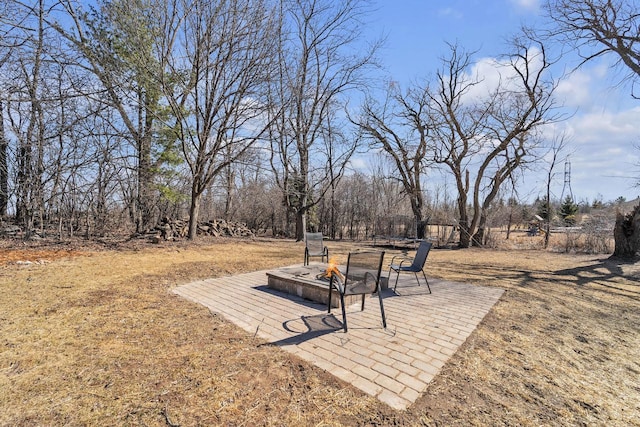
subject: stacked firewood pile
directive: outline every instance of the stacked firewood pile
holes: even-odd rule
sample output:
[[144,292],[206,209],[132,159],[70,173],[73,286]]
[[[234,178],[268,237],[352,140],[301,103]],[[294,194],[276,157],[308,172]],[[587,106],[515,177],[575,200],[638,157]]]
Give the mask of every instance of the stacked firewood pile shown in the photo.
[[0,236],[7,236],[14,237],[21,233],[22,229],[21,228],[17,226],[12,224],[8,224],[6,225],[0,221]]
[[[221,219],[216,219],[198,223],[197,232],[198,235],[207,235],[217,237],[253,237],[254,233],[243,223]],[[172,240],[178,238],[183,238],[187,236],[189,224],[187,220],[163,218],[160,223],[155,227],[154,232],[159,234],[162,239],[167,240]]]

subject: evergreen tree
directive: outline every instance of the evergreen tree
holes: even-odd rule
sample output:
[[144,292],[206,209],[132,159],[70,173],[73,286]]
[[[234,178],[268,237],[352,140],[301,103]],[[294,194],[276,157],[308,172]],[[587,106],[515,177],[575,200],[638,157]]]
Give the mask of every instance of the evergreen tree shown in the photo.
[[537,207],[536,214],[545,220],[546,220],[550,219],[550,214],[549,216],[551,210],[550,205],[547,198],[543,196],[543,198],[538,200],[537,203]]
[[574,202],[571,196],[566,196],[561,206],[559,211],[559,215],[561,216],[564,221],[565,225],[570,226],[574,225],[576,222],[576,215],[579,209],[578,205]]

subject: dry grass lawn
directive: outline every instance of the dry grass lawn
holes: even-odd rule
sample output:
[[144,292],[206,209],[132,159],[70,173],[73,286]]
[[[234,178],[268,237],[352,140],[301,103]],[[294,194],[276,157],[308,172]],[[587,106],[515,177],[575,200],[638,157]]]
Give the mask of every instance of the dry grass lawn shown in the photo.
[[[287,265],[302,262],[303,245],[287,240],[219,240],[190,244],[132,245],[112,249],[54,246],[16,250],[5,246],[0,252],[0,426],[57,425],[147,425],[152,426],[241,425],[479,425],[640,425],[640,266],[609,261],[606,256],[556,254],[542,251],[468,250],[433,250],[429,259],[428,275],[506,289],[503,297],[417,401],[406,411],[395,411],[318,368],[252,336],[204,308],[170,293],[171,288],[194,280]],[[334,253],[346,253],[352,244],[329,242]]]

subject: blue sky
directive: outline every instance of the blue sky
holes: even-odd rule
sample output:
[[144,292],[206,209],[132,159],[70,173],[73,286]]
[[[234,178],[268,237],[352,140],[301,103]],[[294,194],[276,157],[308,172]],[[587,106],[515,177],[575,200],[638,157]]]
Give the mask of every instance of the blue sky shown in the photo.
[[[386,42],[379,54],[386,77],[399,82],[402,87],[407,87],[413,80],[426,77],[437,69],[440,58],[448,52],[445,42],[456,42],[467,50],[478,50],[477,60],[494,57],[505,51],[506,39],[517,31],[522,23],[537,24],[540,20],[539,0],[422,0],[402,0],[390,1],[378,0],[367,31],[368,38],[386,34]],[[556,126],[560,129],[564,129],[569,137],[569,144],[566,151],[571,162],[571,186],[575,199],[593,201],[596,197],[608,202],[622,196],[631,201],[640,195],[640,188],[634,186],[634,177],[640,176],[640,149],[633,147],[640,144],[640,101],[632,99],[629,86],[619,85],[620,74],[610,70],[608,62],[615,58],[593,62],[562,79],[556,94],[572,117]],[[544,192],[545,179],[542,165],[537,173],[528,174],[521,195],[532,199]],[[564,180],[564,160],[556,167],[557,175],[552,189],[557,198],[562,193]],[[577,58],[563,57],[563,67],[574,68]],[[562,74],[562,68],[558,67],[557,75]]]

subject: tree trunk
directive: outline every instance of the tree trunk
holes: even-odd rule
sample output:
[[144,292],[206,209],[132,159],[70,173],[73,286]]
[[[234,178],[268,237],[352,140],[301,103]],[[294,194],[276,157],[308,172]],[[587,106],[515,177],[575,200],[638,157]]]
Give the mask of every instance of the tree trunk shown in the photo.
[[16,207],[15,214],[17,223],[26,228],[27,234],[30,230],[30,219],[31,215],[30,208],[30,193],[29,193],[31,173],[31,147],[29,143],[21,140],[17,151],[16,196]]
[[459,224],[460,240],[459,247],[462,248],[469,248],[471,243],[471,237],[467,220],[465,219],[464,221],[460,221]]
[[140,233],[146,232],[151,227],[151,202],[150,204],[151,192],[151,168],[144,151],[140,153],[138,172],[138,185],[137,206],[136,231]]
[[421,220],[417,220],[416,231],[416,238],[419,239],[424,239],[425,237],[425,232],[428,222],[427,220],[419,219]]
[[0,218],[6,216],[8,208],[9,193],[8,192],[8,160],[7,155],[8,145],[4,130],[4,109],[2,101],[0,99]]
[[506,239],[504,240],[509,240],[510,236],[511,229],[513,217],[513,205],[510,206],[510,207],[508,219],[506,235]]
[[461,171],[456,173],[456,181],[458,192],[457,206],[459,215],[459,231],[460,235],[459,244],[459,248],[469,248],[471,243],[471,232],[469,222],[469,217],[467,211],[467,193],[469,189],[469,171],[465,170],[464,182],[463,180]]
[[332,184],[331,198],[330,213],[330,235],[331,239],[336,239],[336,214],[335,216],[336,210],[335,190],[334,186],[336,185]]
[[153,118],[148,109],[153,107],[149,105],[149,98],[140,91],[138,100],[139,108],[139,120],[137,137],[138,139],[138,184],[137,209],[136,232],[145,232],[153,226],[152,211],[152,195],[153,175],[151,155],[152,143],[152,135],[151,130],[153,123]]
[[[550,235],[551,212],[550,199],[550,192],[549,188],[550,184],[548,185],[547,189],[546,210],[547,214],[544,220],[545,233],[544,244],[544,248],[547,249],[549,245]],[[549,179],[549,183],[552,182]]]
[[483,225],[479,226],[471,241],[472,246],[477,247],[481,247],[484,245],[485,235],[485,229]]
[[304,209],[296,210],[296,241],[304,241],[304,236],[306,229],[306,212]]
[[471,236],[469,222],[466,209],[466,198],[462,199],[462,201],[459,197],[458,204],[458,210],[460,217],[458,224],[459,224],[459,234],[460,232],[459,247],[462,248],[469,248],[471,243]]
[[233,172],[231,162],[225,169],[225,177],[224,175],[225,183],[225,200],[224,215],[224,219],[228,221],[231,219],[232,200],[233,192],[234,174]]
[[195,186],[192,190],[192,195],[191,199],[189,220],[188,239],[193,240],[197,237],[197,230],[199,213],[202,191],[196,191]]
[[487,217],[484,209],[480,215],[480,218],[478,223],[477,230],[473,236],[471,244],[477,247],[483,247],[486,243],[486,239],[487,233],[486,229],[487,225]]
[[613,256],[621,258],[630,259],[637,258],[640,254],[640,204],[635,207],[633,211],[625,215],[619,212],[617,213],[615,226],[614,230],[615,248]]

